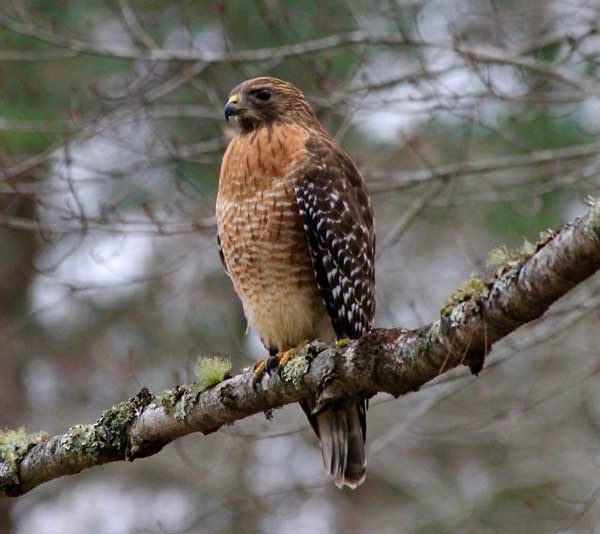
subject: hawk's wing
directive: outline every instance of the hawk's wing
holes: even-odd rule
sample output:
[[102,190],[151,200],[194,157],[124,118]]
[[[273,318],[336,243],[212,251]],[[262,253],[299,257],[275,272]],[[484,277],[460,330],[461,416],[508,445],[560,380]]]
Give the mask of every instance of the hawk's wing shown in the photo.
[[325,136],[317,133],[311,136],[306,145],[308,163],[302,166],[302,176],[297,180],[295,189],[298,207],[303,221],[316,279],[322,298],[338,338],[358,338],[372,328],[375,311],[375,290],[374,271],[375,237],[373,209],[363,179],[350,157]]

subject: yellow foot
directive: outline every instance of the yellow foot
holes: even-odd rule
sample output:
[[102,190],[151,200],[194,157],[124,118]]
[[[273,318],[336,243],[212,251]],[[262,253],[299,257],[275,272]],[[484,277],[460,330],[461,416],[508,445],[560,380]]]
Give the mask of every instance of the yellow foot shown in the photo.
[[304,340],[295,347],[285,351],[280,351],[277,355],[259,359],[254,367],[252,382],[253,386],[256,386],[262,379],[265,373],[271,374],[274,370],[277,370],[277,375],[281,377],[281,372],[290,360],[310,341]]
[[267,359],[262,358],[257,361],[254,367],[253,379],[252,380],[253,385],[256,385],[261,380],[265,373]]
[[283,352],[278,353],[279,363],[278,369],[278,373],[281,373],[281,370],[286,366],[290,359],[294,357],[310,340],[304,340],[295,347]]

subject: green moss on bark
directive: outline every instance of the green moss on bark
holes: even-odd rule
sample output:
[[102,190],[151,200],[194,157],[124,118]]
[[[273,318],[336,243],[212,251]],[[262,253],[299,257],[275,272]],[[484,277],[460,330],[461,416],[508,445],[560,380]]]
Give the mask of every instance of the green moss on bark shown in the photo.
[[194,370],[197,384],[204,390],[213,387],[231,376],[230,373],[232,366],[231,361],[227,358],[215,357],[202,357],[197,360]]
[[128,428],[144,409],[154,398],[147,389],[143,388],[135,397],[117,404],[103,412],[96,422],[91,425],[76,425],[68,429],[61,439],[60,443],[63,448],[71,453],[96,459],[100,455],[105,453],[112,457],[118,457],[129,459],[128,440]]
[[[283,369],[281,374],[282,378],[285,382],[291,383],[297,387],[301,386],[304,376],[308,373],[312,359],[323,350],[322,344],[315,342],[307,345],[293,354]],[[337,341],[335,345],[339,348],[345,347],[349,344],[350,340],[344,338]]]
[[282,374],[283,380],[292,384],[297,387],[301,385],[303,378],[309,370],[310,366],[310,360],[308,355],[306,352],[301,354],[300,353],[291,358],[283,369]]
[[60,440],[61,447],[67,451],[80,455],[90,456],[97,458],[100,450],[104,445],[105,436],[103,431],[94,425],[88,425],[78,424],[68,429],[63,435]]
[[44,432],[40,432],[33,434],[27,433],[25,429],[23,427],[16,429],[0,430],[0,480],[3,481],[0,489],[8,494],[12,494],[11,487],[17,488],[20,483],[19,475],[20,463],[29,450],[36,445],[45,441],[48,439],[48,434]]
[[[451,319],[453,325],[458,324],[466,311],[478,306],[478,299],[487,296],[487,284],[474,275],[470,275],[472,276],[462,284],[457,291],[452,294],[445,305],[440,311],[442,317],[447,317]],[[465,302],[466,306],[459,306]]]
[[487,266],[496,269],[503,269],[516,267],[533,255],[537,249],[537,244],[532,243],[525,239],[522,246],[514,250],[510,250],[505,246],[497,247],[493,249],[488,253],[488,257],[486,261]]

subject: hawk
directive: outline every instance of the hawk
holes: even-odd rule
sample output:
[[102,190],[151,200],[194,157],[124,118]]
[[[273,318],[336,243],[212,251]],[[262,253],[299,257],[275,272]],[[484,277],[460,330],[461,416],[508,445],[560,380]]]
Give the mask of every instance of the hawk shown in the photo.
[[[375,311],[375,277],[374,273],[375,233],[372,204],[363,179],[352,160],[325,131],[301,91],[289,83],[275,78],[261,77],[245,81],[232,90],[225,108],[225,119],[236,118],[237,134],[228,145],[222,161],[216,209],[219,251],[224,266],[242,303],[249,326],[257,332],[272,357],[258,363],[254,373],[257,381],[267,369],[284,366],[294,349],[308,340],[319,339],[330,342],[337,338],[359,338],[372,328]],[[366,470],[366,401],[352,400],[313,416],[311,402],[301,403],[320,441],[325,467],[338,486],[355,488],[364,481]]]

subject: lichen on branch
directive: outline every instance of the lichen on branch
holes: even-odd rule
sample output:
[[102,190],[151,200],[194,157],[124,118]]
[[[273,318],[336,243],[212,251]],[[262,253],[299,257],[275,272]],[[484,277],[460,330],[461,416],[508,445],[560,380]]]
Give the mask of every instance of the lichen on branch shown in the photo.
[[44,432],[40,432],[33,434],[28,434],[24,427],[13,429],[0,430],[0,492],[11,494],[13,487],[18,487],[20,483],[19,478],[19,472],[20,464],[23,458],[29,451],[34,446],[47,440],[49,435]]

